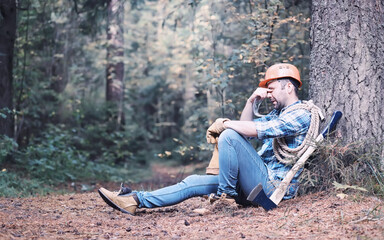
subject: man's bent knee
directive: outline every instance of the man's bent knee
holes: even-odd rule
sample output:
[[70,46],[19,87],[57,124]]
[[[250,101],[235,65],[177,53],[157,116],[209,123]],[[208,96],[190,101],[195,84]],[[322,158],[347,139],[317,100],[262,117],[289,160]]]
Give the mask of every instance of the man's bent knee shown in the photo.
[[225,130],[220,134],[219,139],[220,142],[220,139],[233,138],[235,138],[241,136],[241,135],[234,130],[232,129],[227,129]]
[[234,130],[230,129],[227,129],[221,133],[219,137],[219,139],[218,143],[220,147],[221,143],[221,142],[225,141],[229,142],[234,139],[239,139],[237,140],[244,139],[244,137],[240,134]]
[[195,175],[191,175],[187,177],[183,180],[181,181],[187,184],[190,183],[194,182],[199,180],[200,176],[201,175],[199,175],[193,174]]
[[186,185],[190,187],[194,186],[205,185],[217,184],[218,182],[218,177],[215,175],[199,175],[195,174],[187,177],[183,180],[182,179],[181,183]]

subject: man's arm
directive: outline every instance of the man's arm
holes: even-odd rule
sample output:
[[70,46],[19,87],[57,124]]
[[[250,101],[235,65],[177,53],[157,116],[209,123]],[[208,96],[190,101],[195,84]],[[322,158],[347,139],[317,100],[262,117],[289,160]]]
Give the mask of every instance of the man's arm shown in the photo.
[[254,102],[256,98],[262,100],[266,98],[269,92],[273,91],[272,90],[265,88],[258,87],[248,99],[241,114],[240,121],[252,121],[253,119],[253,102]]
[[257,137],[257,132],[255,124],[253,121],[253,102],[254,102],[256,98],[260,99],[265,99],[270,92],[273,90],[270,89],[258,87],[248,99],[244,107],[239,121],[225,121],[224,123],[224,127],[226,128],[230,128],[243,135],[249,137]]
[[242,121],[228,121],[224,122],[224,124],[225,128],[229,128],[232,129],[241,134],[248,137],[257,137],[257,132],[255,124],[253,121],[244,121],[240,120]]
[[253,108],[252,110],[253,106],[252,105],[253,103],[248,99],[245,106],[244,105],[244,109],[243,109],[240,117],[240,121],[252,121],[253,119]]

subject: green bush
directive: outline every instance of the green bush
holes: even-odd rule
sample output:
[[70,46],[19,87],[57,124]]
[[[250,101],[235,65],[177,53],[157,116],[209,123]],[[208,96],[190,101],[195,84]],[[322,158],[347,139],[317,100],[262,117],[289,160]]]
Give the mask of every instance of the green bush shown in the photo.
[[[52,125],[48,125],[47,129],[41,133],[41,137],[36,137],[30,145],[24,149],[19,151],[15,157],[18,166],[21,166],[21,170],[27,172],[30,178],[37,179],[49,184],[55,184],[70,181],[76,181],[90,179],[107,180],[111,180],[111,178],[118,179],[121,174],[118,166],[113,167],[119,159],[125,159],[121,164],[131,161],[130,157],[132,153],[126,150],[124,144],[128,144],[124,139],[124,133],[120,133],[106,134],[104,131],[92,126],[87,127],[82,134],[79,130],[73,129],[69,131],[59,126]],[[131,163],[133,168],[134,162]]]
[[2,164],[6,159],[13,151],[15,149],[18,147],[17,143],[11,138],[5,135],[1,135],[3,136],[0,136],[0,164]]
[[8,168],[2,175],[2,186],[1,195],[6,196],[16,196],[23,195],[25,191],[16,183],[20,183],[30,189],[28,195],[37,192],[34,188],[48,186],[52,187],[64,182],[99,181],[131,181],[136,182],[139,174],[136,169],[145,167],[146,159],[153,159],[155,149],[152,145],[144,146],[143,130],[130,122],[125,125],[118,126],[109,111],[112,111],[110,107],[102,105],[92,106],[91,104],[85,105],[80,105],[75,109],[76,117],[70,114],[62,120],[67,123],[47,123],[34,130],[28,139],[28,144],[19,146],[12,139],[1,135],[0,148],[0,163],[3,169]]
[[50,125],[47,130],[48,131],[43,132],[41,137],[34,139],[34,142],[28,146],[25,150],[21,150],[17,155],[16,160],[29,174],[31,178],[36,178],[48,183],[63,182],[68,180],[72,181],[78,179],[81,175],[86,174],[87,162],[86,154],[75,149],[71,144],[72,138],[71,134],[52,125]]
[[25,197],[34,195],[38,194],[43,195],[53,190],[48,187],[42,181],[34,179],[26,179],[19,176],[15,173],[4,169],[0,173],[0,197]]

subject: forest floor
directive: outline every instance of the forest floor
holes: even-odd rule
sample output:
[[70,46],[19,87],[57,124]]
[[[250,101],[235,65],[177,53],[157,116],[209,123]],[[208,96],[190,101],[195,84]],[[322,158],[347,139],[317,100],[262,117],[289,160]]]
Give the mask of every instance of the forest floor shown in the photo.
[[[192,198],[174,206],[154,209],[138,209],[135,216],[124,214],[113,209],[104,203],[97,193],[100,184],[96,184],[94,190],[90,192],[77,192],[61,195],[57,194],[25,198],[0,198],[0,239],[384,239],[384,201],[372,196],[366,196],[360,193],[338,196],[336,192],[321,192],[298,197],[291,200],[284,201],[274,210],[267,212],[262,207],[244,207],[217,202],[213,204],[208,203],[203,197]],[[148,189],[158,187],[160,182],[167,184],[178,180],[188,173],[184,167],[182,171],[176,168],[155,165],[153,169],[155,177],[151,180],[135,186]],[[102,184],[112,190],[119,186],[115,184]]]

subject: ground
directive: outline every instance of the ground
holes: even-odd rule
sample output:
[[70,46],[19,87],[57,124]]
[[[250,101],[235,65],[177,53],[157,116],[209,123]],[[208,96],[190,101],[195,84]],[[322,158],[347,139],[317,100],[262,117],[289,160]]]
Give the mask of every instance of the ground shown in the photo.
[[[0,198],[0,239],[242,239],[384,239],[384,205],[383,200],[372,196],[363,195],[358,192],[337,196],[337,192],[321,192],[298,197],[294,199],[281,202],[277,209],[267,212],[262,207],[243,207],[217,202],[213,204],[208,203],[203,197],[195,197],[174,206],[154,209],[139,209],[135,216],[124,214],[113,209],[104,203],[97,193],[98,184],[94,191],[83,193],[74,193],[62,195],[55,194],[41,197],[19,198]],[[172,172],[167,168],[156,166],[157,172],[154,176],[160,176],[142,185],[146,188],[154,187],[156,182],[167,179],[181,177],[180,172]]]

